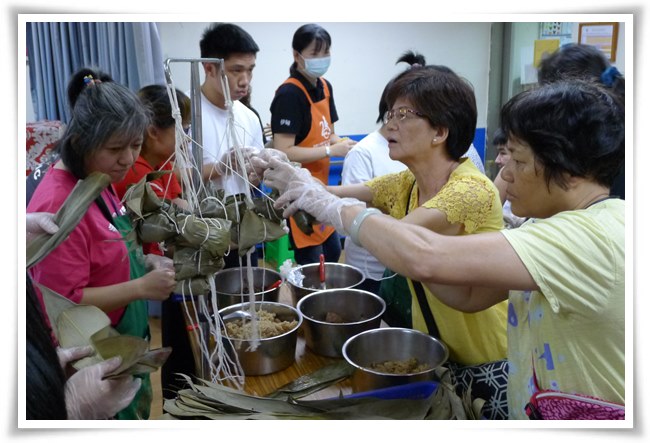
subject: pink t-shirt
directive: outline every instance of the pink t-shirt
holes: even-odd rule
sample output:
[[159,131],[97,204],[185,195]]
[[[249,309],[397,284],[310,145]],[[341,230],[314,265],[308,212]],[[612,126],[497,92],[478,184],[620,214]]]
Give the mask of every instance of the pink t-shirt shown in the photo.
[[[130,279],[129,259],[126,244],[121,235],[102,213],[97,204],[92,203],[78,225],[62,243],[40,262],[31,268],[29,272],[34,282],[41,284],[76,303],[80,303],[85,287],[103,287],[125,282]],[[56,212],[61,206],[76,184],[77,180],[70,172],[51,167],[36,190],[27,208],[27,212]],[[108,189],[103,191],[102,196],[113,217],[123,214],[125,209]],[[107,313],[113,326],[118,323],[125,309],[121,308]]]

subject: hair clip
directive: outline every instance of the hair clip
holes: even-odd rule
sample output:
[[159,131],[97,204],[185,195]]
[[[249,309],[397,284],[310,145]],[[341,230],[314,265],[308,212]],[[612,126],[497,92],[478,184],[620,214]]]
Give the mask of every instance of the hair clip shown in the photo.
[[100,81],[102,80],[95,80],[91,74],[84,76],[83,81],[84,79],[84,85],[87,86],[94,86],[102,82]]
[[617,68],[613,66],[610,66],[601,74],[600,79],[603,84],[608,87],[612,86],[616,78],[620,77],[621,75]]

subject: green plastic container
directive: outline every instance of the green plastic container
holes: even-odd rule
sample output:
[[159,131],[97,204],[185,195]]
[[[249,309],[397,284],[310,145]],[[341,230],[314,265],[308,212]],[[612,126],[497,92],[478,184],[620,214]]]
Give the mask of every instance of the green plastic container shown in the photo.
[[279,270],[280,266],[288,259],[291,259],[295,263],[294,253],[290,248],[289,238],[288,234],[278,239],[270,242],[266,242],[265,245],[264,261],[270,264]]

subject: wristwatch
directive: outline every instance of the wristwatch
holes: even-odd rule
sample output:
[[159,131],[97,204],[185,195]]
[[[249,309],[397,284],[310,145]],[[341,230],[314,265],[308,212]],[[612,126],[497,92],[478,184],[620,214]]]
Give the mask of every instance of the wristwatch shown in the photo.
[[326,147],[325,145],[326,151],[326,157],[330,157],[331,156],[331,152],[330,147],[328,144]]

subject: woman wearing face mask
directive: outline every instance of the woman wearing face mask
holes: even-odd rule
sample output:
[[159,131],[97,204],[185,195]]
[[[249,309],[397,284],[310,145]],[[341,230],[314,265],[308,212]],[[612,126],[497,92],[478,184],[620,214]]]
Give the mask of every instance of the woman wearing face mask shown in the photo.
[[[300,163],[315,177],[327,185],[330,165],[330,157],[344,157],[356,142],[341,138],[335,134],[334,125],[338,118],[333,96],[332,85],[323,77],[330,64],[331,37],[325,29],[316,24],[307,24],[300,27],[294,34],[292,43],[294,63],[290,66],[290,76],[277,90],[270,109],[274,148],[283,151],[291,161]],[[297,264],[305,264],[317,262],[322,252],[327,262],[338,262],[341,251],[340,238],[332,227],[323,225],[314,226],[314,234],[308,235],[302,232],[291,217],[290,222],[290,237]]]

